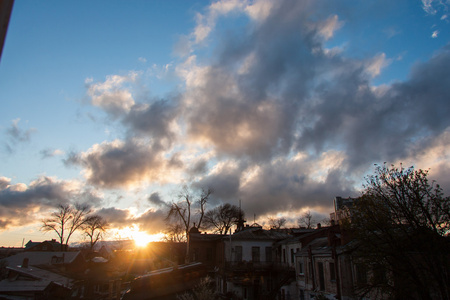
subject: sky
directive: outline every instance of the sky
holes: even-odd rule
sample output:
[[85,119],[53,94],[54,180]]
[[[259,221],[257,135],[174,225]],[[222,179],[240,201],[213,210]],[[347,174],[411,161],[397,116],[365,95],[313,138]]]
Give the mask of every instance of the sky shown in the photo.
[[132,231],[158,234],[164,230],[166,210],[185,185],[194,193],[205,187],[215,191],[209,203],[210,208],[222,203],[241,204],[249,223],[265,224],[269,217],[285,217],[293,227],[302,213],[310,210],[318,221],[329,216],[336,196],[355,197],[360,194],[365,176],[374,173],[374,164],[385,163],[425,169],[446,191],[450,190],[450,0],[303,1],[235,0],[211,1],[40,1],[15,1],[0,65],[0,245],[21,247],[22,241],[51,239],[57,236],[39,231],[42,220],[60,204],[87,203],[111,224],[110,238],[124,238]]

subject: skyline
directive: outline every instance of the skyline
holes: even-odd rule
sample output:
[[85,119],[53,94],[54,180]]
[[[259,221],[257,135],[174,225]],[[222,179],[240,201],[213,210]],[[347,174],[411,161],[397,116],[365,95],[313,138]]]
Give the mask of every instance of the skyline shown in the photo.
[[144,1],[126,5],[119,1],[65,2],[15,1],[0,64],[1,135],[0,156],[0,238],[5,246],[18,246],[25,240],[52,239],[51,235],[39,232],[39,222],[55,205],[80,201],[89,203],[116,228],[128,227],[154,234],[163,230],[166,205],[174,200],[183,185],[214,190],[210,208],[222,202],[237,205],[240,198],[248,218],[255,213],[260,224],[269,217],[297,217],[307,209],[320,218],[331,213],[333,197],[357,196],[365,175],[373,173],[373,164],[392,163],[427,169],[448,194],[450,187],[449,157],[450,131],[450,52],[449,1],[367,1],[363,3],[314,1],[232,1],[202,1]]

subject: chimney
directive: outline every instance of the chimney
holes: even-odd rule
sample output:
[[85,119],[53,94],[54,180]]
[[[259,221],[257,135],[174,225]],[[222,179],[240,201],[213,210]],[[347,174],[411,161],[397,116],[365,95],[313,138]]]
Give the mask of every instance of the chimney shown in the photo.
[[24,268],[28,268],[29,259],[28,258],[24,258],[23,261],[22,266],[20,267]]

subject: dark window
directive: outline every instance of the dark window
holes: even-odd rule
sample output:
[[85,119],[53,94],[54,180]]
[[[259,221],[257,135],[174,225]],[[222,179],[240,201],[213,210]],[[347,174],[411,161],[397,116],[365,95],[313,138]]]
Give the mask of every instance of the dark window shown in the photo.
[[193,261],[197,261],[199,256],[199,248],[194,248],[193,251]]
[[291,263],[294,263],[294,249],[290,249],[291,259]]
[[282,259],[283,261],[281,262],[285,263],[286,261],[286,249],[283,249],[282,254]]
[[318,262],[318,266],[319,280],[319,288],[321,291],[325,290],[325,286],[324,271],[324,267],[322,262]]
[[299,274],[303,275],[304,273],[303,267],[303,263],[301,262],[299,262],[298,265],[298,270]]
[[213,249],[209,247],[207,248],[206,249],[206,261],[212,261],[213,259]]
[[377,284],[383,284],[387,282],[387,280],[386,271],[384,267],[380,265],[376,265],[375,267],[374,265],[373,271],[374,283]]
[[242,246],[236,246],[235,249],[235,261],[237,262],[241,262],[242,260]]
[[252,261],[255,262],[260,262],[260,247],[252,247]]
[[336,279],[335,264],[330,262],[329,264],[330,274],[330,281],[335,281]]
[[268,262],[272,262],[272,248],[270,247],[266,247],[265,249],[265,253],[266,261]]
[[357,264],[356,267],[356,276],[357,276],[356,280],[358,285],[368,284],[367,283],[367,271],[366,267],[360,264]]

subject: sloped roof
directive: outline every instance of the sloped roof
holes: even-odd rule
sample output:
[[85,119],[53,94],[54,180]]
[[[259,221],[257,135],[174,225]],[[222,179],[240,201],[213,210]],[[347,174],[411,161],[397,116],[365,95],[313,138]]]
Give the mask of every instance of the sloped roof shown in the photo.
[[315,239],[308,244],[304,247],[303,247],[301,251],[296,254],[296,256],[307,256],[310,248],[313,254],[316,254],[323,253],[331,251],[332,247],[329,246],[327,237],[320,237]]
[[57,257],[64,257],[64,264],[69,264],[73,262],[80,254],[79,250],[76,252],[22,252],[4,259],[2,260],[6,261],[9,267],[14,267],[21,266],[25,258],[28,258],[28,265],[31,266],[41,265],[48,264],[52,264],[52,258],[56,256]]
[[231,237],[232,240],[280,240],[289,237],[289,233],[280,232],[272,230],[266,230],[256,227],[255,228],[249,227],[250,228],[245,228],[244,230],[234,233]]
[[[41,281],[45,282],[45,281],[57,283],[59,285],[68,287],[73,285],[73,280],[63,275],[36,267],[20,268],[22,267],[7,267],[8,269],[18,273],[24,276],[35,279],[35,281]],[[22,282],[20,279],[15,282]]]

